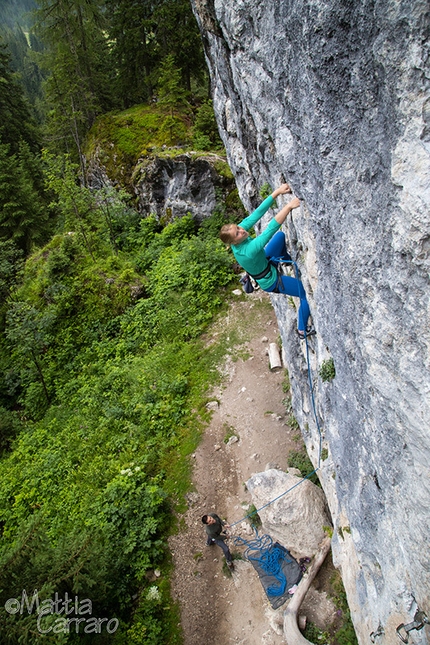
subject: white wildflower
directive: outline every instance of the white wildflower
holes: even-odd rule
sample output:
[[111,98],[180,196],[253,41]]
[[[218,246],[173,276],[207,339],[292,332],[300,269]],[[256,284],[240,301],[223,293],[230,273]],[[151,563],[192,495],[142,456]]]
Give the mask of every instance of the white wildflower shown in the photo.
[[147,600],[152,600],[159,601],[160,599],[160,593],[158,587],[154,585],[150,587],[147,593]]

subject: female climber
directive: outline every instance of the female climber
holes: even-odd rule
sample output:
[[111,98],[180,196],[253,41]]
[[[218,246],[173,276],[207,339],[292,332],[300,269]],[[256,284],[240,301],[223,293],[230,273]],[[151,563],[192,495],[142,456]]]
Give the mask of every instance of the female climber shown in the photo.
[[279,230],[290,212],[300,205],[299,198],[294,198],[276,214],[265,229],[257,238],[249,238],[249,231],[273,204],[277,196],[292,192],[288,184],[283,184],[265,199],[259,207],[239,224],[226,224],[221,228],[220,237],[223,242],[230,245],[237,261],[248,274],[253,277],[264,291],[284,294],[300,298],[300,305],[298,313],[298,333],[301,338],[305,338],[311,332],[306,328],[310,312],[304,289],[301,280],[283,275],[278,277],[277,268],[278,261],[291,261],[291,257],[287,252],[284,233]]

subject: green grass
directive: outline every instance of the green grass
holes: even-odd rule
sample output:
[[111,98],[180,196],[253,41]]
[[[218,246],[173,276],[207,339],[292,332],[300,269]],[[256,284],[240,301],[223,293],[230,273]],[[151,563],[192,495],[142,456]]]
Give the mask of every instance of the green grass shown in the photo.
[[[195,151],[193,145],[193,126],[191,114],[186,110],[176,110],[173,116],[161,106],[140,104],[122,112],[112,112],[99,117],[88,135],[85,152],[88,157],[92,157],[96,152],[100,161],[106,168],[111,180],[117,179],[125,187],[131,179],[132,172],[144,175],[154,156],[168,158],[177,156],[191,150],[195,158],[207,156],[213,153],[214,167],[219,175],[233,182],[233,175],[224,157],[226,150],[217,148],[203,151]],[[232,192],[227,198],[232,202],[226,206],[231,210],[235,207],[242,208],[236,192]]]

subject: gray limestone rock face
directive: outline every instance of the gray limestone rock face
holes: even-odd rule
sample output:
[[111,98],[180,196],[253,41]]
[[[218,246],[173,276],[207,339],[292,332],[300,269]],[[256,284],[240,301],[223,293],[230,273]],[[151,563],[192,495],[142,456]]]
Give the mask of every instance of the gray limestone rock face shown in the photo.
[[[139,160],[133,168],[129,170],[131,178],[131,188],[136,196],[138,210],[144,217],[152,214],[167,222],[190,213],[199,222],[212,215],[219,203],[239,202],[233,197],[237,190],[235,182],[224,157],[211,153],[202,154],[188,152],[163,156],[148,156]],[[88,160],[87,178],[89,186],[95,190],[113,184],[96,151],[93,157]]]
[[140,212],[145,215],[154,213],[159,217],[178,218],[190,212],[199,222],[213,213],[220,198],[225,199],[229,192],[235,189],[234,179],[226,178],[219,174],[216,169],[216,162],[223,164],[226,162],[214,155],[196,156],[189,154],[182,154],[171,158],[163,158],[157,157],[143,161],[137,164],[133,174],[133,182],[138,200]]
[[[323,491],[313,483],[294,474],[285,472],[275,469],[271,469],[255,474],[247,481],[246,485],[252,497],[252,502],[256,508],[263,508],[259,512],[259,516],[262,522],[262,532],[269,534],[273,540],[278,542],[287,548],[296,558],[305,557],[311,557],[316,553],[321,542],[326,535],[323,527],[331,527],[331,521],[327,512],[325,497]],[[291,493],[284,494],[290,489]],[[274,499],[274,503],[268,504]]]
[[[300,345],[294,333],[297,303],[283,296],[273,295],[291,383],[294,410],[313,464],[317,467],[334,523],[333,556],[343,578],[359,643],[368,643],[371,634],[381,631],[375,642],[384,645],[398,642],[396,627],[413,621],[417,607],[430,616],[430,474],[429,279],[430,257],[430,181],[429,8],[427,0],[362,2],[326,0],[191,0],[201,30],[211,77],[216,117],[243,203],[249,211],[258,205],[260,187],[267,182],[272,188],[287,180],[302,203],[288,218],[284,230],[307,294],[317,335]],[[325,359],[334,359],[335,379],[323,381],[318,371]],[[410,632],[411,643],[429,643],[429,627]],[[286,203],[287,197],[278,199],[277,209]],[[264,229],[274,210],[260,224]],[[309,384],[308,361],[312,380]]]

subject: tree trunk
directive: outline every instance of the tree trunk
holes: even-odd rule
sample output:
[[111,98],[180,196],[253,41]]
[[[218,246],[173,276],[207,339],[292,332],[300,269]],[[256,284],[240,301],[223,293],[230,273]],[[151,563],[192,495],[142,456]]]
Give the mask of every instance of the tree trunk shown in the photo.
[[284,633],[286,641],[288,645],[314,645],[302,635],[299,629],[297,620],[298,618],[297,614],[301,604],[313,580],[324,561],[326,556],[330,549],[331,541],[331,537],[326,537],[321,543],[319,549],[314,558],[308,570],[304,575],[297,588],[284,613]]

